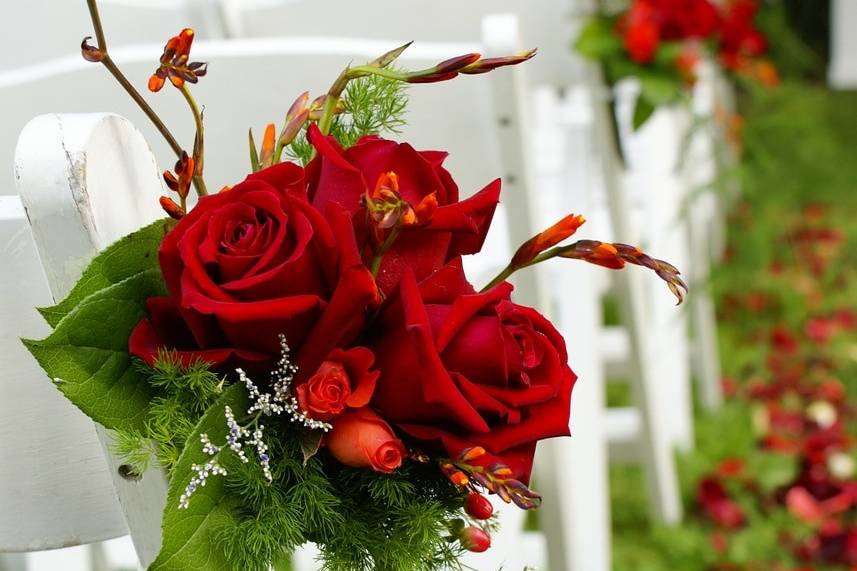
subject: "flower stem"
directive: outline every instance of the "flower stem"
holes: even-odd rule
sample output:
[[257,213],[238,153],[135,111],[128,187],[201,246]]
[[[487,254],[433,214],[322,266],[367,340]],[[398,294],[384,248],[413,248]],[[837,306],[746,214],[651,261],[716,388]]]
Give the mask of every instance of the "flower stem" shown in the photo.
[[327,135],[329,134],[338,103],[349,81],[353,78],[350,68],[346,68],[337,78],[330,88],[324,103],[321,116],[318,122],[318,127],[322,134]]
[[519,270],[535,265],[557,256],[561,252],[561,248],[552,248],[535,257],[528,263],[518,266],[508,265],[484,287],[479,292],[484,293],[506,280],[513,274]]
[[377,278],[384,255],[388,252],[398,237],[400,230],[399,228],[394,228],[376,253],[371,263],[370,270],[373,278]]
[[201,110],[186,83],[184,83],[180,89],[188,104],[193,114],[196,126],[196,133],[193,152],[194,164],[194,175],[193,179],[195,187],[199,196],[206,196],[208,193],[203,177],[204,157],[204,124]]
[[102,63],[143,111],[178,157],[181,157],[182,148],[166,126],[141,95],[119,69],[108,53],[106,40],[98,9],[96,0],[87,0],[89,10],[96,37],[98,48],[103,54]]

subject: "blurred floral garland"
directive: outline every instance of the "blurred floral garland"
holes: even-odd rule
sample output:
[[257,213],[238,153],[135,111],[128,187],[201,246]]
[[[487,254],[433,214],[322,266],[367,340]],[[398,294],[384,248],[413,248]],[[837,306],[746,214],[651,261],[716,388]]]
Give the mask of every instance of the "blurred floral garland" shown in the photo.
[[778,85],[779,79],[776,69],[765,57],[768,41],[755,24],[758,6],[754,0],[730,0],[720,7],[708,0],[632,0],[627,9],[614,13],[601,10],[585,24],[575,44],[577,52],[602,64],[606,81],[612,86],[624,78],[636,78],[640,84],[640,92],[634,109],[633,122],[635,128],[642,126],[658,107],[680,102],[696,81],[698,64],[703,57],[709,56],[730,73],[769,86]]

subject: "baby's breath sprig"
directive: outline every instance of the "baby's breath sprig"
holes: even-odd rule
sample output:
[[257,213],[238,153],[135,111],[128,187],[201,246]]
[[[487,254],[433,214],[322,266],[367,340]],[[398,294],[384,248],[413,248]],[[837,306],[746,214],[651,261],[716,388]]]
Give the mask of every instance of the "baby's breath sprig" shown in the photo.
[[179,501],[179,509],[188,509],[190,498],[198,488],[205,485],[208,478],[213,475],[226,476],[228,471],[219,462],[221,454],[232,453],[244,464],[250,461],[246,449],[253,449],[268,483],[273,481],[268,447],[264,440],[265,425],[260,423],[261,418],[287,414],[293,422],[301,423],[306,429],[328,431],[332,428],[331,424],[312,419],[304,413],[292,391],[292,385],[298,369],[290,360],[290,350],[284,335],[280,335],[281,357],[271,375],[272,393],[262,392],[242,369],[236,370],[248,393],[251,403],[246,412],[246,418],[241,421],[237,420],[233,411],[229,406],[224,407],[224,414],[228,431],[225,442],[221,445],[214,444],[206,432],[200,435],[201,450],[211,459],[203,465],[193,465],[192,469],[196,474],[187,485]]

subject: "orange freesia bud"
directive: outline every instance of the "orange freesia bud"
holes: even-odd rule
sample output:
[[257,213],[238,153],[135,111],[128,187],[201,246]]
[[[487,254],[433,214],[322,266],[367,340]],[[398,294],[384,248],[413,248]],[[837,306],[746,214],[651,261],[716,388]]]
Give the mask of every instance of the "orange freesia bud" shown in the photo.
[[471,53],[451,58],[446,60],[436,65],[435,68],[438,73],[445,73],[454,71],[458,71],[464,67],[477,61],[481,58],[481,54],[477,53]]
[[483,447],[479,446],[474,446],[476,447],[467,448],[462,451],[459,455],[459,460],[463,462],[469,462],[485,455],[486,451]]
[[513,257],[510,265],[514,268],[519,268],[533,261],[538,255],[573,235],[581,225],[585,224],[586,220],[582,215],[570,215],[565,217],[555,224],[524,243],[517,251]]
[[[323,95],[316,98],[310,105],[308,118],[312,120],[317,120],[321,118],[327,95]],[[342,99],[338,100],[334,109],[334,114],[339,114],[345,111],[345,103]]]
[[103,51],[96,47],[92,46],[88,43],[91,38],[92,37],[88,36],[84,38],[81,44],[81,51],[83,58],[87,61],[95,63],[100,62],[104,59],[105,55]]
[[165,171],[163,175],[165,182],[170,189],[178,194],[183,199],[187,198],[193,179],[195,166],[195,162],[193,158],[189,157],[187,153],[183,151],[181,156],[175,166],[175,174],[169,171]]
[[176,220],[180,220],[185,214],[181,207],[177,204],[170,198],[165,196],[161,196],[159,200],[161,206],[168,215]]
[[276,132],[274,123],[267,125],[263,138],[260,156],[260,163],[263,168],[272,165],[275,148],[275,142]]
[[403,74],[402,80],[412,83],[429,83],[445,81],[456,77],[459,73],[471,75],[485,73],[504,66],[519,64],[530,59],[536,55],[537,50],[533,49],[511,56],[482,59],[480,54],[473,53],[455,57],[444,61],[433,67],[420,71]]
[[534,57],[537,53],[537,49],[531,49],[512,56],[489,58],[479,60],[461,69],[459,73],[468,74],[479,74],[488,72],[501,67],[520,64]]
[[684,293],[688,290],[687,286],[681,278],[679,270],[667,262],[650,257],[638,248],[626,244],[616,243],[605,243],[593,240],[582,240],[560,249],[559,256],[570,259],[578,259],[611,269],[623,269],[627,263],[644,267],[654,271],[660,278],[666,282],[670,290],[676,297],[680,305],[684,299]]
[[156,73],[149,77],[147,88],[152,92],[157,92],[161,90],[165,83],[165,78],[157,73]]
[[415,223],[421,224],[429,221],[432,217],[438,206],[437,196],[435,192],[432,193],[424,197],[414,210],[416,220]]
[[305,91],[293,102],[288,111],[286,117],[286,122],[291,121],[308,108],[309,98],[309,92]]
[[185,82],[197,83],[199,78],[204,76],[207,72],[207,64],[200,62],[189,62],[189,56],[195,32],[190,28],[186,28],[167,42],[160,60],[160,65],[149,79],[148,86],[151,91],[156,92],[162,88],[167,78],[177,88],[182,88]]
[[468,477],[461,471],[456,471],[449,476],[450,481],[455,485],[461,487],[467,486],[470,481]]

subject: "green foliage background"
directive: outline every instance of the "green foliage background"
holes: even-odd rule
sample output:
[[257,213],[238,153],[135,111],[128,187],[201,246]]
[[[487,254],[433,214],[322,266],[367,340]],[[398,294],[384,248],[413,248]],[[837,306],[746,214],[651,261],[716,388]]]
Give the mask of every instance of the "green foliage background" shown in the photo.
[[[817,80],[824,77],[824,54],[816,37],[808,45],[792,25],[793,14],[778,3],[763,10],[762,21],[771,41],[773,59],[785,81],[774,91],[743,85],[740,94],[740,111],[746,121],[743,131],[743,157],[735,172],[724,173],[741,181],[743,206],[750,218],[729,223],[729,243],[741,245],[727,264],[716,268],[711,286],[721,307],[724,297],[750,283],[776,301],[763,319],[797,327],[808,314],[799,295],[771,279],[767,270],[774,260],[790,262],[790,249],[781,239],[784,228],[800,221],[804,206],[820,202],[829,206],[828,225],[846,231],[845,255],[836,273],[849,279],[829,284],[822,308],[855,307],[857,296],[857,228],[853,223],[857,210],[857,92],[832,92]],[[755,449],[751,413],[744,403],[731,401],[713,415],[696,412],[696,451],[678,458],[687,517],[680,527],[669,529],[651,525],[647,516],[642,474],[636,467],[612,466],[611,471],[615,571],[709,570],[728,562],[736,570],[775,568],[759,561],[776,562],[782,570],[800,567],[778,540],[783,529],[801,539],[809,530],[783,509],[764,514],[739,498],[748,514],[749,525],[734,537],[726,554],[718,557],[711,544],[712,527],[701,516],[694,502],[694,487],[700,476],[728,457],[743,456],[749,460],[749,470],[767,489],[788,481],[796,469],[789,459]],[[740,379],[764,367],[765,349],[747,339],[758,323],[759,315],[738,316],[720,323],[720,345],[724,374]],[[839,365],[837,375],[847,385],[851,402],[857,402],[857,367],[844,346],[833,346],[829,352]],[[612,385],[607,399],[614,405],[628,403],[627,390]],[[803,3],[806,11],[824,10],[815,3]]]

